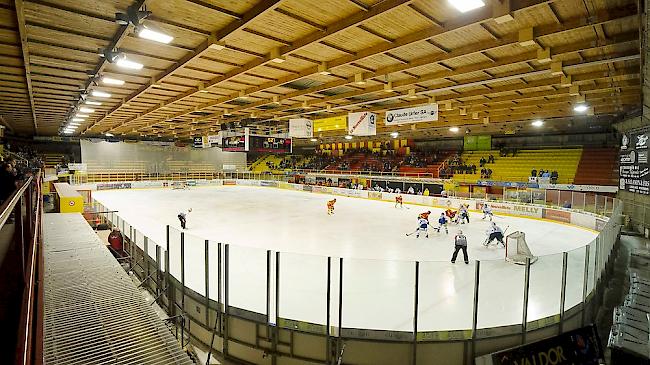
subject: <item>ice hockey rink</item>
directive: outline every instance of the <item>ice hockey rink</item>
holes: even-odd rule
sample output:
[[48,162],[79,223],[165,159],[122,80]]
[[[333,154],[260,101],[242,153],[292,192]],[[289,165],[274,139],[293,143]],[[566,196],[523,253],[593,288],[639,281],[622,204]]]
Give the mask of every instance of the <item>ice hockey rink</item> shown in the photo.
[[[279,310],[280,317],[321,324],[326,322],[327,256],[333,257],[331,318],[338,318],[338,258],[343,257],[343,278],[342,327],[403,331],[413,331],[415,261],[419,261],[418,331],[431,331],[469,329],[472,325],[475,272],[475,260],[480,260],[478,329],[522,323],[524,267],[504,261],[504,248],[482,246],[489,223],[481,220],[482,214],[473,211],[470,224],[449,226],[449,234],[429,231],[429,239],[404,235],[415,230],[419,212],[430,210],[433,224],[443,209],[411,205],[400,208],[389,202],[260,187],[221,186],[217,187],[194,187],[184,190],[160,189],[93,191],[93,198],[109,209],[118,211],[119,216],[152,241],[164,247],[166,240],[165,226],[170,224],[174,236],[181,229],[176,215],[183,210],[193,208],[187,219],[186,251],[201,252],[204,239],[230,244],[230,306],[266,314],[266,250],[281,252]],[[596,238],[597,232],[575,226],[538,219],[496,216],[494,221],[507,232],[524,231],[530,250],[540,259],[531,266],[528,314],[529,321],[559,314],[562,271],[562,252],[568,252],[567,286],[565,307],[569,309],[581,301],[583,293],[585,246]],[[470,265],[464,265],[461,252],[455,264],[450,263],[454,235],[460,228],[468,236]],[[203,271],[185,270],[185,285],[201,292]],[[335,215],[326,215],[326,201],[337,198]],[[197,265],[203,266],[202,255],[186,255],[186,260],[196,260]],[[588,278],[588,289],[593,286],[592,278]]]

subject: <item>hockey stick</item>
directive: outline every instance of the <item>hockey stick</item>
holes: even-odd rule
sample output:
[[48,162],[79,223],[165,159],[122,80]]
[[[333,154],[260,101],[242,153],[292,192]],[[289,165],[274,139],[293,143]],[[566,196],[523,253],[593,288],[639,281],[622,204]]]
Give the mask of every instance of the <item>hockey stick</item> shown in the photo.
[[407,233],[406,236],[410,236],[414,234],[420,230],[418,229],[416,229],[416,230],[410,233]]

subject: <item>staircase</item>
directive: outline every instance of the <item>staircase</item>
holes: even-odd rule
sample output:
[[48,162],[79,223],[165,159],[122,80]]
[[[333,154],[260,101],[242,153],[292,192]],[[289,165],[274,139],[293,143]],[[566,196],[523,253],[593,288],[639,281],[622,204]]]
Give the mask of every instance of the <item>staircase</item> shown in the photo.
[[583,150],[582,156],[577,170],[574,184],[587,185],[617,185],[617,167],[618,151],[615,149],[599,148],[601,149],[587,149]]

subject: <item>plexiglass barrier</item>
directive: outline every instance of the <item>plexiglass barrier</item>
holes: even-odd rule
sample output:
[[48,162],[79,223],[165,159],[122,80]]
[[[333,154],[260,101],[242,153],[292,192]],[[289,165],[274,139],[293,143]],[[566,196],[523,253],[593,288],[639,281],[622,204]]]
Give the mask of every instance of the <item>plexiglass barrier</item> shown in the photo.
[[[170,277],[193,292],[196,301],[203,302],[206,296],[220,305],[215,310],[264,324],[321,335],[350,337],[370,335],[365,330],[385,332],[391,335],[381,339],[390,341],[429,337],[434,332],[464,331],[464,340],[474,336],[472,331],[506,327],[506,333],[517,333],[563,322],[565,313],[576,308],[583,308],[596,290],[608,267],[609,258],[620,232],[619,218],[623,206],[611,201],[609,207],[614,217],[605,223],[597,237],[587,245],[562,253],[539,256],[533,264],[518,265],[502,260],[471,261],[466,265],[460,256],[456,263],[431,261],[373,260],[317,256],[285,252],[276,252],[257,247],[225,244],[199,237],[179,228],[167,227],[166,242],[155,242],[125,220],[117,213],[103,213],[102,218],[123,230],[126,238],[141,252],[135,255],[137,260],[147,258],[166,275],[165,256],[167,252]],[[587,195],[578,195],[585,205]],[[597,205],[605,210],[605,199]],[[107,210],[99,204],[96,209]],[[482,332],[484,337],[493,332]],[[566,198],[559,194],[558,201]]]

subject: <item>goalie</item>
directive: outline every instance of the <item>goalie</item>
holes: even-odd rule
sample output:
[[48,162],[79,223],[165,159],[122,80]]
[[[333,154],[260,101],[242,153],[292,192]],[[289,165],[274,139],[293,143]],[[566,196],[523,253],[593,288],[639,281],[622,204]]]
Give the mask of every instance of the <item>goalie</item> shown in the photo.
[[495,222],[492,222],[490,228],[485,232],[487,233],[488,237],[484,243],[484,246],[489,246],[492,241],[497,240],[499,244],[500,243],[502,247],[506,247],[503,239],[504,237],[504,232],[501,228],[497,226]]

